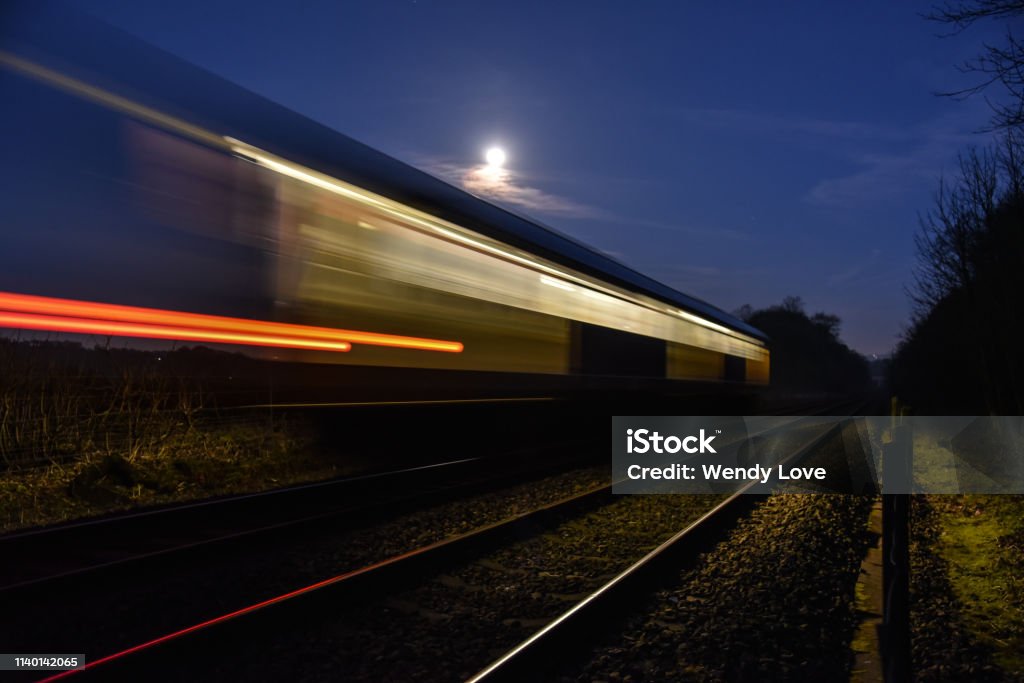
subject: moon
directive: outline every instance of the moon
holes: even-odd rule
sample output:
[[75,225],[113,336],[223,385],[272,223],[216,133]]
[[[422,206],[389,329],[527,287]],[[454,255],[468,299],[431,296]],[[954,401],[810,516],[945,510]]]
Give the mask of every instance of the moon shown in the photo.
[[490,147],[485,154],[485,159],[488,165],[492,167],[499,167],[503,166],[507,158],[505,151],[499,147]]

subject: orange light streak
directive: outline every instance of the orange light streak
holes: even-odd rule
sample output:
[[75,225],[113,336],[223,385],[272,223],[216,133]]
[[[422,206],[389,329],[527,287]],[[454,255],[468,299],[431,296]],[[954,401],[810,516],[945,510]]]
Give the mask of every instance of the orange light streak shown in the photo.
[[333,342],[246,333],[222,332],[192,328],[75,318],[0,311],[0,327],[131,337],[216,342],[221,343],[291,348],[299,348],[343,352],[350,351],[351,345],[346,342]]
[[[156,329],[190,330],[191,335],[204,334],[203,341],[219,341],[209,336],[222,334],[275,339],[273,343],[253,341],[249,342],[237,341],[232,343],[280,346],[338,351],[347,350],[351,343],[458,353],[465,347],[459,342],[264,321],[82,301],[0,292],[0,315],[6,312],[27,314],[41,318],[71,318],[81,321],[88,319],[110,326],[119,323],[146,326]],[[200,340],[197,336],[184,337],[163,335],[155,338],[170,338]],[[29,329],[49,329],[57,331],[76,331],[49,327],[32,327]],[[112,332],[90,332],[105,334],[119,334]],[[124,336],[152,336],[135,334]],[[0,322],[4,327],[12,325]]]

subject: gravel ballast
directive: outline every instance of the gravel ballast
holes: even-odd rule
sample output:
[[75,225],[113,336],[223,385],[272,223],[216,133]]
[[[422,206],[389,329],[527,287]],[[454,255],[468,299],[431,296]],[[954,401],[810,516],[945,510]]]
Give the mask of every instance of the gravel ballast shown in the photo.
[[866,521],[872,501],[870,497],[828,494],[824,495],[775,495],[764,502],[712,551],[702,556],[694,568],[683,572],[676,586],[659,591],[650,603],[598,647],[583,666],[566,667],[560,681],[744,681],[847,680],[851,660],[849,646],[856,624],[854,590],[868,539]]
[[585,515],[573,514],[552,528],[506,546],[423,582],[419,587],[393,594],[384,601],[345,612],[328,624],[293,630],[284,628],[269,642],[254,643],[237,659],[260,664],[241,671],[232,667],[231,672],[248,680],[278,680],[287,675],[302,680],[389,681],[463,681],[595,590],[655,546],[696,519],[722,498],[718,496],[623,496]]

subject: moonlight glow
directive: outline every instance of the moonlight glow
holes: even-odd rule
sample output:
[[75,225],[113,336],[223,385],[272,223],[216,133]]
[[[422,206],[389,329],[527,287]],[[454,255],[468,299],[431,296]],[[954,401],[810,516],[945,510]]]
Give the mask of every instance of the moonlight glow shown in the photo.
[[485,158],[488,165],[494,167],[499,167],[503,166],[507,158],[504,150],[499,147],[490,147],[485,154]]

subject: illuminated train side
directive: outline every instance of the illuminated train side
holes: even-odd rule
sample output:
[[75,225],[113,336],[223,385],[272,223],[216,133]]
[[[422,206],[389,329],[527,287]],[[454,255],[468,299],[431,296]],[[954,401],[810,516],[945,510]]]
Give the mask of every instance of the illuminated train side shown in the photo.
[[[707,304],[674,291],[540,225],[492,205],[102,26],[78,31],[79,21],[50,18],[25,22],[0,42],[0,93],[9,104],[0,115],[3,129],[22,131],[0,166],[11,192],[0,252],[0,326],[109,334],[244,344],[254,353],[301,362],[569,376],[615,376],[764,384],[770,375],[765,335]],[[60,189],[61,206],[51,208],[55,187]],[[146,67],[166,78],[149,81]]]

